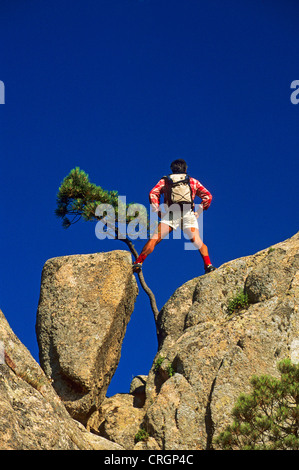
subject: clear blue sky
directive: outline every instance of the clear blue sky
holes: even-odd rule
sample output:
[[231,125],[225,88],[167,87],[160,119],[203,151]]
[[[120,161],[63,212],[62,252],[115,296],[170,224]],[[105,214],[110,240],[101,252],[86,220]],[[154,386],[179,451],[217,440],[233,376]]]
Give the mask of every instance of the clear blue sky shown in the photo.
[[[57,191],[62,179],[77,165],[89,174],[90,180],[106,189],[116,189],[130,201],[148,204],[148,192],[161,177],[169,172],[169,164],[175,157],[187,160],[189,173],[203,183],[214,195],[211,207],[204,215],[204,241],[208,246],[213,264],[217,266],[232,259],[253,253],[292,236],[298,229],[298,156],[299,106],[291,103],[291,81],[299,79],[298,55],[299,47],[299,3],[294,0],[227,0],[42,0],[2,0],[0,23],[0,78],[5,84],[5,105],[0,105],[1,199],[1,223],[0,306],[14,331],[38,361],[35,325],[42,267],[50,257],[126,248],[120,241],[99,241],[94,233],[95,224],[82,222],[65,231],[54,215]],[[157,349],[153,317],[147,297],[141,291],[128,327],[119,367],[109,389],[109,394],[128,391],[132,375],[148,373]],[[167,240],[144,263],[144,274],[161,308],[177,287],[193,277],[203,274],[203,264],[198,253],[184,250],[184,240]],[[139,252],[144,242],[138,240],[135,245]]]

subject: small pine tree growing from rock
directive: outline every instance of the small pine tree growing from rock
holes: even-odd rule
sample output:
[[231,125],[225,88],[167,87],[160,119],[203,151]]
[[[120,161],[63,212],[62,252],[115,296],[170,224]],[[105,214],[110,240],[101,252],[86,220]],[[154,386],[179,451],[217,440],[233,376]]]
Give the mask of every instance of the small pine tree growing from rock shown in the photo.
[[[69,175],[66,176],[62,182],[57,195],[57,206],[55,212],[57,216],[62,219],[62,224],[64,228],[68,228],[73,224],[77,222],[82,218],[86,221],[100,220],[99,219],[96,214],[97,207],[101,204],[110,204],[116,211],[116,222],[118,222],[118,193],[116,190],[110,191],[106,190],[101,187],[94,184],[89,181],[89,177],[84,171],[77,167],[70,171]],[[132,219],[128,217],[125,222],[128,222]]]
[[[62,219],[62,224],[64,228],[68,228],[80,220],[81,218],[86,221],[92,221],[101,220],[103,217],[97,217],[97,207],[102,204],[107,204],[113,207],[115,220],[113,226],[115,238],[125,243],[135,259],[139,256],[133,244],[127,234],[118,238],[120,224],[128,225],[135,217],[128,215],[129,204],[121,208],[117,190],[108,191],[90,182],[89,177],[84,171],[76,167],[65,177],[60,186],[57,195],[57,206],[55,212],[56,216]],[[146,283],[142,271],[138,275],[142,287],[147,294],[149,299],[156,320],[159,312],[156,303],[155,297],[153,293]],[[125,213],[125,220],[122,220],[122,214]],[[149,230],[149,224],[147,219],[147,225],[146,230]]]
[[299,364],[293,364],[287,359],[278,363],[278,369],[281,374],[281,380],[267,375],[255,376],[251,379],[252,393],[240,395],[232,412],[234,420],[213,442],[223,450],[299,450]]

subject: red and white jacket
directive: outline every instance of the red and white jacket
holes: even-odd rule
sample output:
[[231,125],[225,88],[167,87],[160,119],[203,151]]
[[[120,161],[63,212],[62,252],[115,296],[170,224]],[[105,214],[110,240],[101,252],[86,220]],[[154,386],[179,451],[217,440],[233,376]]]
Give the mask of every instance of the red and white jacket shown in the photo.
[[[212,196],[210,192],[197,180],[191,177],[190,178],[190,185],[192,193],[192,198],[194,202],[195,197],[198,196],[201,198],[204,210],[208,209],[210,205],[212,200]],[[150,203],[154,211],[158,211],[160,203],[161,194],[165,194],[166,188],[165,178],[159,179],[159,181],[150,192],[149,195]]]

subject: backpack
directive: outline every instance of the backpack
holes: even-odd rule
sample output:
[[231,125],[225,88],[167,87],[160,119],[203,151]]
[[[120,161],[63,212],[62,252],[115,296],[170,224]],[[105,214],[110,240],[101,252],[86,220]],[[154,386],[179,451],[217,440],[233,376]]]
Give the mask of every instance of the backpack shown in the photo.
[[164,177],[166,185],[166,201],[168,205],[175,204],[181,205],[186,204],[193,206],[192,192],[190,184],[190,179],[189,175],[183,174],[172,174]]

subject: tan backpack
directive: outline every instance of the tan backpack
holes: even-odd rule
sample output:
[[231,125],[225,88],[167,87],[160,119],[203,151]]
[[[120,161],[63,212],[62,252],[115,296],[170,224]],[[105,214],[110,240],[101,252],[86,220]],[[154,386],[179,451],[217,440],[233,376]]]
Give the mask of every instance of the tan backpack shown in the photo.
[[189,204],[193,208],[194,203],[193,203],[191,186],[190,185],[190,179],[189,175],[185,174],[171,174],[164,177],[166,186],[166,201],[168,205],[175,204],[181,205],[184,204]]

